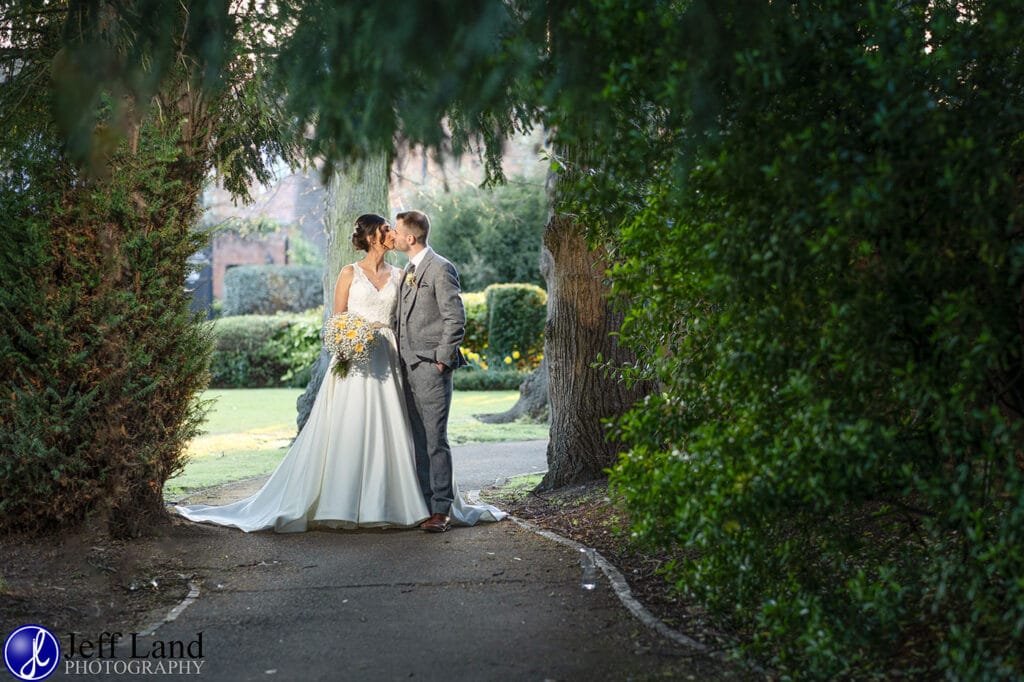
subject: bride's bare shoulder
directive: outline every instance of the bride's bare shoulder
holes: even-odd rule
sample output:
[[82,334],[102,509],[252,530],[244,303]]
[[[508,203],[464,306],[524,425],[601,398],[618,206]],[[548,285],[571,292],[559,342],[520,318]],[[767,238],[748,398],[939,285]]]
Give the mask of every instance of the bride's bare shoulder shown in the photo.
[[349,264],[342,267],[336,280],[336,284],[342,284],[351,283],[355,275],[355,265]]

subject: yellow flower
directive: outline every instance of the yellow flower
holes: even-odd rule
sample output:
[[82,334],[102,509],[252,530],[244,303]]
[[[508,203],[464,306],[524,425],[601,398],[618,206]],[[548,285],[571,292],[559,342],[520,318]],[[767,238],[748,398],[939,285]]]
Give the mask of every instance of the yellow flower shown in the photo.
[[518,361],[521,357],[520,351],[516,350],[512,352],[512,358]]
[[512,358],[508,356],[507,355],[504,359],[504,363],[507,365],[512,364]]
[[347,338],[352,339],[356,338],[357,334],[354,330],[349,330],[346,335]]
[[356,345],[354,349],[356,353],[362,353],[364,349],[364,345],[360,343],[361,344],[356,344]]

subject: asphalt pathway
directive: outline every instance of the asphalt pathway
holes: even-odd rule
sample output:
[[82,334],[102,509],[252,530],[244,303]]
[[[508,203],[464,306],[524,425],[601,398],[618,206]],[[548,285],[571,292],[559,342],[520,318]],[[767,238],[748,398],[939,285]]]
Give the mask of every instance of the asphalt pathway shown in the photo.
[[[188,547],[187,565],[196,576],[200,595],[175,619],[136,641],[138,652],[196,642],[202,632],[201,680],[547,680],[750,679],[748,675],[696,654],[654,634],[626,612],[602,576],[593,592],[581,588],[578,553],[506,521],[432,535],[416,530],[318,531],[296,534],[253,533],[181,521],[175,529],[176,541]],[[544,441],[530,443],[459,447],[454,454],[463,490],[481,487],[501,477],[543,469]],[[236,484],[189,501],[228,501],[249,493]],[[74,675],[75,679],[127,679],[123,676]]]

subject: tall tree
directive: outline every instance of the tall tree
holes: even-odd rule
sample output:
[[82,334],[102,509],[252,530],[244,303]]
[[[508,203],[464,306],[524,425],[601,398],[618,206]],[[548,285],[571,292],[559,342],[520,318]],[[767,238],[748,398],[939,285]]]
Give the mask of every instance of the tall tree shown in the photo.
[[544,355],[549,374],[548,385],[551,425],[547,453],[548,471],[540,485],[540,489],[549,489],[604,477],[607,469],[616,463],[622,444],[607,437],[607,421],[620,416],[648,392],[645,381],[627,386],[614,372],[614,368],[636,360],[633,351],[618,343],[616,336],[622,320],[622,312],[613,309],[606,280],[607,258],[604,247],[588,245],[585,228],[567,214],[553,214],[545,229],[544,240],[545,257],[552,261],[547,276],[548,305]]
[[[0,301],[7,323],[0,338],[0,370],[11,382],[0,405],[0,443],[8,453],[0,480],[0,514],[5,528],[55,528],[77,522],[92,511],[107,510],[113,533],[131,536],[164,513],[162,483],[182,467],[185,443],[195,434],[204,411],[197,395],[204,385],[209,342],[183,291],[189,258],[203,242],[193,228],[198,211],[197,199],[210,169],[219,165],[229,187],[240,188],[269,175],[263,161],[271,154],[288,155],[284,124],[246,41],[262,34],[253,18],[237,12],[229,22],[225,7],[189,8],[170,2],[157,22],[127,4],[26,3],[5,9],[0,21],[10,45],[0,53],[5,84],[0,99],[5,122],[0,152],[1,196],[13,241],[4,240],[3,277],[12,284]],[[223,27],[233,39],[218,41],[228,52],[211,61],[199,47],[214,23]],[[160,75],[153,82],[133,59],[147,64]],[[210,67],[218,73],[216,85],[205,80]]]

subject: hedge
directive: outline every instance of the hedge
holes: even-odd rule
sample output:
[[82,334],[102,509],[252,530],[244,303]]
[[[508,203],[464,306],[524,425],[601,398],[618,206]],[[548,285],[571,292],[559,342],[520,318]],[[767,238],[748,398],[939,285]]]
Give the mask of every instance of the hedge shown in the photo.
[[488,315],[486,294],[482,292],[466,292],[461,294],[466,313],[466,328],[463,346],[480,352],[487,346],[488,336]]
[[[986,0],[976,3],[761,3],[758,18],[751,3],[713,2],[718,17],[746,16],[719,48],[637,61],[657,76],[657,99],[630,98],[653,111],[675,111],[688,128],[685,154],[671,144],[644,158],[657,145],[596,141],[587,156],[605,160],[587,178],[621,178],[619,161],[651,170],[638,203],[636,185],[624,186],[619,205],[600,205],[604,215],[630,214],[613,249],[620,259],[610,274],[615,300],[631,302],[618,338],[642,359],[624,371],[627,380],[655,380],[660,388],[610,429],[631,447],[612,473],[611,488],[625,500],[633,538],[679,558],[663,565],[665,575],[686,595],[747,636],[779,680],[1020,680],[1024,678],[1024,331],[1022,323],[1024,136],[1024,30],[1019,3]],[[672,29],[646,45],[676,45],[710,25],[666,3],[647,22]],[[682,98],[706,101],[712,91],[723,108],[689,112]],[[609,191],[572,187],[565,195],[609,197]],[[678,76],[680,59],[707,81]],[[575,211],[584,225],[597,221],[583,207]]]
[[508,390],[518,390],[522,382],[528,373],[527,372],[500,370],[483,370],[472,368],[464,368],[455,372],[453,376],[454,387],[456,390],[475,391]]
[[322,315],[318,309],[305,314],[252,315],[225,317],[213,322],[214,350],[211,362],[211,386],[219,388],[301,387],[308,383],[310,369],[321,349],[320,335]]
[[488,323],[488,348],[487,355],[491,362],[496,362],[518,350],[526,356],[540,351],[543,346],[543,335],[546,317],[547,293],[537,285],[509,283],[511,284],[492,284],[485,289]]
[[320,268],[313,266],[285,265],[234,266],[225,273],[225,296],[222,313],[225,316],[249,315],[253,314],[264,315],[280,312],[300,312],[323,305],[323,292]]

